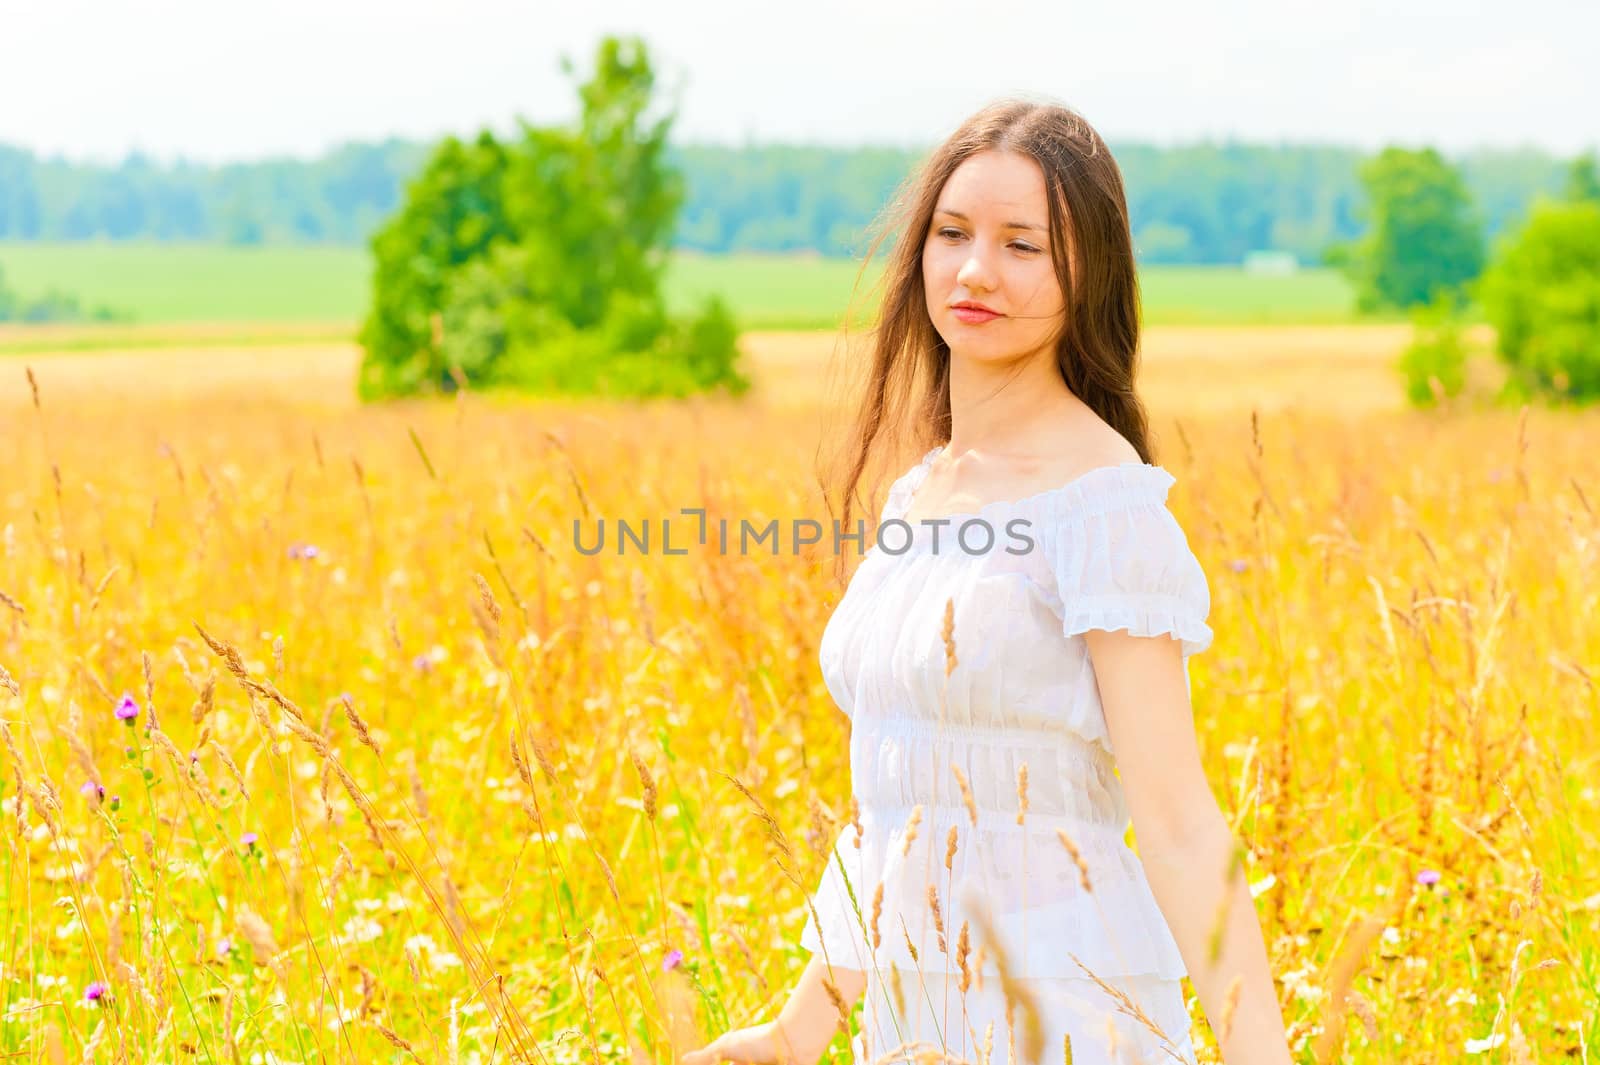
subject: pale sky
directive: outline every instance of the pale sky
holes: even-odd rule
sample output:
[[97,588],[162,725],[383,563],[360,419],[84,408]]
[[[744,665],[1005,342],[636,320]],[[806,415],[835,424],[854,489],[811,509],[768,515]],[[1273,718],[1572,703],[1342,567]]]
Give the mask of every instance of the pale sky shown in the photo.
[[133,148],[167,161],[180,154],[203,161],[315,154],[341,141],[512,130],[516,115],[547,123],[575,114],[574,91],[557,63],[565,51],[585,70],[597,39],[606,32],[637,32],[649,42],[662,85],[681,86],[675,140],[929,145],[988,99],[1014,92],[1043,95],[1080,109],[1107,138],[1168,144],[1205,138],[1336,143],[1371,149],[1386,143],[1431,144],[1450,153],[1474,146],[1538,146],[1565,156],[1600,144],[1599,3],[1589,0],[1146,0],[1139,2],[1064,0],[808,0],[774,3],[757,0],[566,0],[562,3],[477,0],[287,0],[258,4],[212,0],[0,0],[0,141],[79,159],[118,160]]

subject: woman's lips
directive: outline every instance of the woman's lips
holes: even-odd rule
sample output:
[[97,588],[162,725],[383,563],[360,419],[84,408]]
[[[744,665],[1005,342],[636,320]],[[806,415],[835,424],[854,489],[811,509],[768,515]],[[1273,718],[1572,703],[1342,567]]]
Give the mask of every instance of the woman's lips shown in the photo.
[[960,321],[971,324],[980,324],[1003,316],[991,311],[967,307],[953,308],[953,313]]

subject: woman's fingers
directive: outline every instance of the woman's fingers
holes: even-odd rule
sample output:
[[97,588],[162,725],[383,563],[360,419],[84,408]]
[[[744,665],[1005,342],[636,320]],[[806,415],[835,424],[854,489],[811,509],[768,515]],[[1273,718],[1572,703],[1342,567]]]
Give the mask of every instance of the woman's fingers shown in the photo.
[[715,1065],[722,1060],[721,1055],[716,1052],[721,1041],[718,1039],[705,1047],[685,1053],[679,1060],[679,1065]]

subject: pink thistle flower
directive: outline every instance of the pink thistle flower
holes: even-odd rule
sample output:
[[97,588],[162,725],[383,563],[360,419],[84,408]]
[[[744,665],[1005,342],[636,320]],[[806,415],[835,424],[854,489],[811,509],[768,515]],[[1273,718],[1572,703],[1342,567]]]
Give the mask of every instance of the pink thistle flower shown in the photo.
[[683,960],[684,955],[682,950],[675,948],[666,953],[662,963],[662,967],[664,971],[669,971],[678,967]]
[[138,704],[131,695],[125,693],[121,700],[116,707],[114,712],[116,717],[120,720],[131,723],[139,715],[139,708]]
[[110,989],[108,984],[102,981],[93,981],[86,987],[84,995],[85,1001],[91,1003],[97,1003],[108,994]]

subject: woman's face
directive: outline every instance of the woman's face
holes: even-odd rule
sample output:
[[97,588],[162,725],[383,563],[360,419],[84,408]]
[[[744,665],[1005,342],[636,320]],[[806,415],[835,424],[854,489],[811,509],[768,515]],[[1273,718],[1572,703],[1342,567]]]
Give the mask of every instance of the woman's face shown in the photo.
[[[1043,172],[1034,160],[1023,154],[985,150],[966,158],[949,177],[937,199],[922,253],[924,290],[930,319],[955,356],[1000,362],[1024,358],[1052,348],[1064,319],[1065,301],[1050,248],[1048,207]],[[959,309],[963,303],[980,304],[989,311]]]

